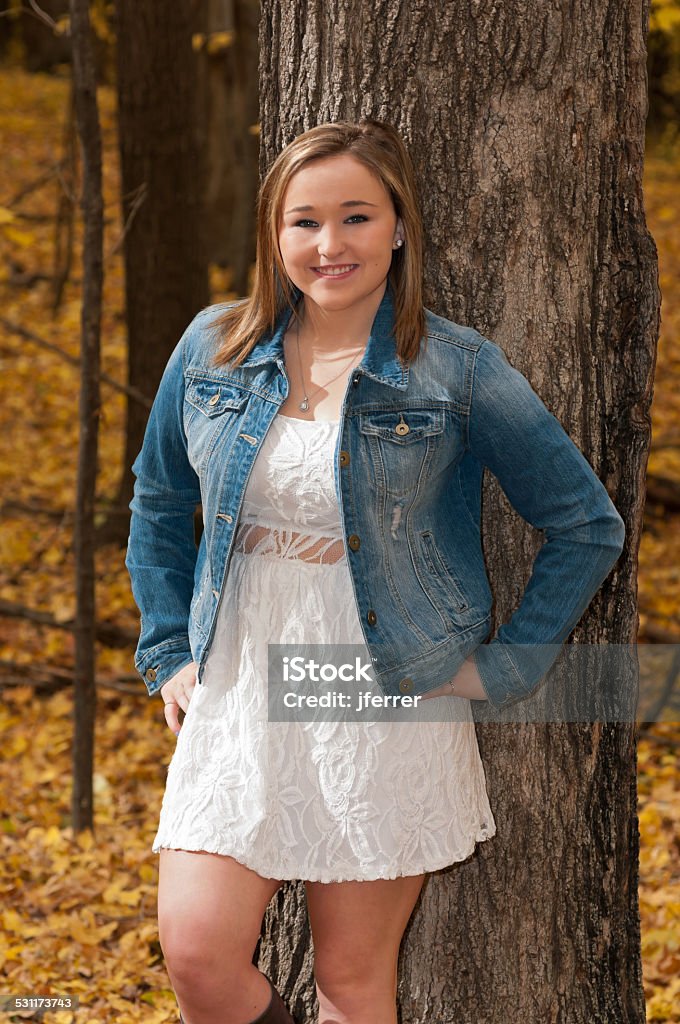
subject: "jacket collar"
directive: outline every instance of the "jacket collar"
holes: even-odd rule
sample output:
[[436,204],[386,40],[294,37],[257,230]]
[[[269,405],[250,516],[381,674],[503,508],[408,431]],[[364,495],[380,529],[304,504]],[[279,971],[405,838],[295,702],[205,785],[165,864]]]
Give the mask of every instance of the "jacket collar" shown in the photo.
[[[364,355],[355,372],[363,372],[378,381],[400,389],[406,389],[408,385],[408,366],[403,367],[397,356],[395,339],[393,335],[394,317],[394,305],[392,289],[388,282],[384,295],[374,319]],[[283,339],[294,310],[287,306],[278,317],[273,331],[266,332],[243,361],[242,366],[253,366],[268,362],[283,363]],[[301,296],[301,292],[294,288],[294,297],[296,305]]]

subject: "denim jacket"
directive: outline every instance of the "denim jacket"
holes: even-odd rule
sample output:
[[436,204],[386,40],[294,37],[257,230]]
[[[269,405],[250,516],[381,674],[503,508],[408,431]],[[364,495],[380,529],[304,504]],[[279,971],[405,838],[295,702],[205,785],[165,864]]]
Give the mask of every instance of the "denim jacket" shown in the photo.
[[[408,368],[395,355],[393,295],[388,285],[375,319],[363,358],[350,375],[341,410],[333,470],[354,599],[376,679],[385,695],[424,694],[452,678],[471,652],[491,705],[501,709],[533,693],[619,556],[624,542],[624,523],[591,466],[521,373],[513,368],[499,346],[476,331],[426,311],[426,343]],[[126,562],[142,624],[134,663],[152,695],[188,662],[196,660],[198,684],[211,645],[246,483],[266,434],[288,392],[282,341],[292,312],[287,308],[239,367],[209,365],[219,336],[210,323],[225,306],[207,307],[192,320],[168,361],[151,412],[141,450],[132,467],[136,478]],[[492,598],[481,547],[480,511],[483,468],[493,473],[517,513],[545,535],[519,606],[488,643]],[[204,528],[198,549],[194,537],[194,512],[202,504]]]

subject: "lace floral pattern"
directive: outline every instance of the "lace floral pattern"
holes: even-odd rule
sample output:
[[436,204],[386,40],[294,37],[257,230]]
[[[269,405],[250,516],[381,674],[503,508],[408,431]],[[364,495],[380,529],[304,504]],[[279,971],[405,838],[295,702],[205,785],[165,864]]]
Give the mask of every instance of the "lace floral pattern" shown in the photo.
[[332,471],[338,422],[300,420],[277,415],[265,440],[248,482],[215,633],[201,685],[195,688],[168,770],[154,852],[164,847],[228,854],[265,877],[326,882],[391,878],[436,870],[469,857],[477,843],[492,837],[496,831],[468,700],[449,697],[456,721],[267,722],[267,645],[271,643],[350,643],[365,646],[344,549]]

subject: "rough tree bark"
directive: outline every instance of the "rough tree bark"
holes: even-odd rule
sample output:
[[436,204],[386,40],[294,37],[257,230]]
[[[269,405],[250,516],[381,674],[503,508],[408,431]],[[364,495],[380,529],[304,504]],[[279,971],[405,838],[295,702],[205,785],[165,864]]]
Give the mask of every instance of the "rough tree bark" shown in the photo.
[[[148,0],[116,0],[118,75],[118,118],[125,242],[126,305],[128,333],[128,382],[153,399],[165,364],[189,321],[210,301],[203,217],[203,162],[197,132],[197,59],[191,44],[196,23],[195,3],[158,4]],[[115,505],[125,507],[132,497],[133,481],[131,466],[140,449],[148,415],[147,408],[133,401],[128,403],[123,475]],[[112,518],[100,533],[100,539],[127,539],[128,517]]]
[[83,264],[83,289],[81,319],[81,375],[79,410],[79,441],[76,513],[74,535],[77,607],[75,629],[74,715],[72,826],[76,832],[93,826],[93,799],[94,727],[96,708],[95,665],[95,608],[94,517],[100,402],[99,374],[100,366],[100,333],[103,275],[103,209],[101,143],[96,93],[96,74],[87,0],[70,0],[73,72],[73,92],[83,168],[81,205],[84,223]]
[[[556,5],[476,1],[336,0],[324,5],[264,0],[261,28],[261,173],[298,132],[322,121],[370,115],[391,120],[408,139],[420,180],[427,243],[426,304],[437,313],[469,325],[501,344],[588,458],[627,524],[627,545],[614,570],[570,637],[570,643],[633,643],[637,629],[636,582],[659,312],[656,249],[645,223],[642,189],[646,87],[647,0],[562,0]],[[403,1024],[501,1024],[520,1018],[528,1024],[637,1024],[645,1019],[639,940],[635,724],[536,724],[490,721],[481,703],[477,729],[498,834],[461,864],[429,877],[401,948],[399,995]],[[486,472],[483,499],[484,550],[496,603],[492,635],[518,604],[541,538],[513,511],[495,479]],[[291,883],[278,893],[268,911],[258,956],[302,1019],[312,1019],[313,995],[303,889]]]

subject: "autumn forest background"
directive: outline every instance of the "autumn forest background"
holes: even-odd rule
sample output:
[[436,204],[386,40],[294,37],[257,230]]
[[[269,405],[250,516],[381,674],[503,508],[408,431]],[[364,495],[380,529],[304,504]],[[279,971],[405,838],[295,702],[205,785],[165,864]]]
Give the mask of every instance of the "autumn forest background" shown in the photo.
[[[256,8],[251,4],[250,45],[234,53],[234,26],[207,19],[192,30],[195,88],[205,92],[207,113],[196,143],[203,162],[183,181],[181,167],[163,183],[169,217],[192,221],[197,191],[209,197],[202,251],[193,252],[195,277],[179,299],[168,267],[165,323],[145,321],[138,294],[126,294],[125,234],[144,213],[144,196],[127,194],[121,172],[121,119],[140,117],[134,106],[135,82],[118,80],[115,5],[99,0],[89,5],[96,46],[103,165],[104,283],[101,337],[101,409],[96,491],[96,713],[93,785],[95,830],[72,828],[74,620],[76,609],[73,532],[79,425],[83,221],[79,204],[82,174],[71,81],[68,5],[57,2],[25,5],[7,0],[0,23],[0,301],[2,527],[0,533],[0,727],[3,747],[0,814],[0,991],[80,994],[87,1015],[63,1011],[48,1017],[62,1024],[75,1020],[163,1023],[177,1018],[158,943],[155,900],[157,858],[150,853],[169,758],[175,741],[131,663],[139,621],[123,562],[130,460],[148,409],[148,395],[128,394],[130,345],[141,347],[139,339],[164,329],[166,352],[199,306],[244,294],[253,258],[251,222],[258,168]],[[649,109],[644,187],[647,222],[658,249],[662,315],[652,409],[653,430],[639,576],[640,644],[680,644],[680,112],[680,1],[658,0],[652,4],[648,57]],[[676,687],[665,695],[655,723],[641,723],[638,760],[643,958],[648,1021],[680,1022],[680,781],[677,769],[680,710]],[[169,79],[189,74],[173,67]]]

